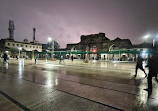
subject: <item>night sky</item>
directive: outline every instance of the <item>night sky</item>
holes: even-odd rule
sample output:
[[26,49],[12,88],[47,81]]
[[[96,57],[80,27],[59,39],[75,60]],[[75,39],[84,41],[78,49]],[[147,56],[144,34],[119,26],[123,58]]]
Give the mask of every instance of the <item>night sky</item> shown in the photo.
[[63,48],[69,43],[79,43],[81,35],[96,34],[94,33],[104,32],[108,38],[112,40],[116,38],[117,36],[123,39],[129,38],[133,44],[145,42],[149,42],[141,37],[147,34],[158,34],[158,0],[0,0],[0,38],[6,38],[9,36],[8,32],[9,20],[13,20],[15,27],[14,35],[14,39],[18,41],[22,41],[26,38],[32,42],[32,28],[35,27],[36,29],[36,40],[42,43],[46,43],[49,36],[56,40]]

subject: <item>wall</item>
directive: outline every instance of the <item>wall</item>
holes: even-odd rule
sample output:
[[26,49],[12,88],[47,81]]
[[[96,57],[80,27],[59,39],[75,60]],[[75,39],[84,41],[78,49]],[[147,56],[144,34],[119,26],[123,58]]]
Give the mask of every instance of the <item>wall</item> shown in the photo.
[[40,45],[36,45],[29,43],[25,43],[13,41],[6,41],[5,44],[6,47],[18,49],[20,47],[22,47],[24,50],[29,51],[37,50],[38,52],[42,52],[42,46]]

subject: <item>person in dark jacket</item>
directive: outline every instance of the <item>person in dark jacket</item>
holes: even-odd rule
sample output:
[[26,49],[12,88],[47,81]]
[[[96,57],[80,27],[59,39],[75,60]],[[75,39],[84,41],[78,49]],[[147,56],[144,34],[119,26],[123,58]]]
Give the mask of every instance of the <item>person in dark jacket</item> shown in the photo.
[[135,78],[137,76],[137,72],[138,68],[142,70],[144,73],[146,78],[147,76],[147,75],[143,67],[143,57],[142,59],[141,55],[138,55],[136,67],[135,72],[135,76],[134,74]]
[[8,57],[6,53],[4,53],[3,58],[3,63],[7,62],[7,59]]
[[148,79],[147,77],[148,81],[148,90],[150,90],[151,92],[152,88],[152,77],[155,77],[153,76],[157,77],[158,71],[158,67],[157,69],[158,63],[158,57],[155,53],[154,55],[151,55],[153,56],[149,59],[148,64],[146,67],[150,68],[149,69]]
[[34,56],[35,62],[36,65],[37,63],[37,55]]
[[73,63],[73,59],[74,59],[72,54],[71,59]]

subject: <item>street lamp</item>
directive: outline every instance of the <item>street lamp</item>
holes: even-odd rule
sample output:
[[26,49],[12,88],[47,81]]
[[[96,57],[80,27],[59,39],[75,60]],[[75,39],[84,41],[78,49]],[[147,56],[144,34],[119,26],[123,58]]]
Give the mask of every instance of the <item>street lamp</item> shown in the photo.
[[148,34],[143,37],[146,39],[147,39],[152,35]]
[[19,49],[19,59],[20,57],[20,50],[22,50],[22,47],[17,48]]
[[157,37],[158,39],[158,34],[154,37],[153,42],[153,48],[155,44],[156,42]]
[[54,49],[54,42],[51,37],[48,37],[48,41],[51,42],[52,42],[52,51],[51,56],[53,59]]
[[48,37],[48,41],[51,42],[52,40],[52,38],[50,37]]
[[158,38],[158,35],[154,36],[153,36],[149,34],[148,34],[143,37],[146,39],[151,38],[152,36],[153,41],[152,39],[153,48],[155,45],[156,40],[154,39]]

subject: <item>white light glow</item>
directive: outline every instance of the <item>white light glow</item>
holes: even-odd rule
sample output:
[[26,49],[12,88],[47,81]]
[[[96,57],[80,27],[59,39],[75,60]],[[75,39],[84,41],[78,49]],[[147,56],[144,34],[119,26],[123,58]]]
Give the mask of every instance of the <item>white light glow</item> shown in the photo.
[[97,61],[98,60],[93,60],[93,63],[96,63]]
[[22,50],[22,47],[17,48],[20,50]]
[[147,39],[152,35],[148,34],[143,37],[146,39]]
[[51,42],[52,40],[52,38],[50,37],[48,37],[48,41]]
[[142,58],[144,58],[148,55],[147,51],[143,51],[141,55],[142,55]]

